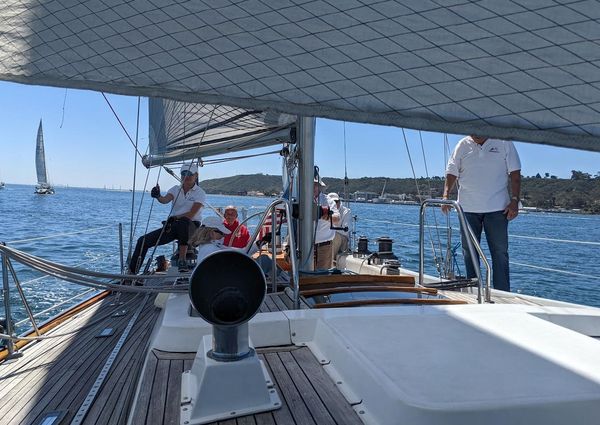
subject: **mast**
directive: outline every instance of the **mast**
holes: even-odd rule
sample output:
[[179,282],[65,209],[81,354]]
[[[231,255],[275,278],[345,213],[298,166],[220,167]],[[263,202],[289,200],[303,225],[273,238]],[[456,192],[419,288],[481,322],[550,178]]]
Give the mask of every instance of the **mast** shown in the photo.
[[298,142],[300,149],[299,182],[298,181],[299,192],[300,212],[299,223],[300,270],[306,270],[311,271],[315,268],[312,260],[314,247],[314,225],[315,213],[313,205],[314,153],[315,117],[298,117]]
[[43,138],[42,120],[40,119],[37,135],[36,152],[36,164],[37,178],[38,184],[47,184],[47,175],[45,161],[45,154]]

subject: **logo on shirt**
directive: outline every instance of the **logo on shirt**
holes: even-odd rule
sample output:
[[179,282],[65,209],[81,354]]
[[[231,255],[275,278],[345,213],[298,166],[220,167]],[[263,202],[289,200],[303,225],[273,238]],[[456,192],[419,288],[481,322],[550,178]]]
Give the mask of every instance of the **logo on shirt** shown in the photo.
[[499,151],[497,147],[493,147],[489,149],[489,152],[498,153],[499,153]]

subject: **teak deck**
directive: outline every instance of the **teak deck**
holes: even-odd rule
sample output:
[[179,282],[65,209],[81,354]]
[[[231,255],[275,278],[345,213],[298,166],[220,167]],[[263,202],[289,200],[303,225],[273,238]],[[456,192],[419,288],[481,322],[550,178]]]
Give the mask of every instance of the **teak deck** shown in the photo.
[[[211,425],[318,425],[322,424],[341,425],[358,425],[362,423],[357,414],[343,397],[334,383],[307,347],[288,346],[257,350],[275,384],[283,406],[278,410],[211,423]],[[191,368],[195,353],[169,353],[153,350],[146,368],[142,383],[144,396],[139,398],[134,415],[133,425],[152,424],[179,424],[179,405],[182,373]]]

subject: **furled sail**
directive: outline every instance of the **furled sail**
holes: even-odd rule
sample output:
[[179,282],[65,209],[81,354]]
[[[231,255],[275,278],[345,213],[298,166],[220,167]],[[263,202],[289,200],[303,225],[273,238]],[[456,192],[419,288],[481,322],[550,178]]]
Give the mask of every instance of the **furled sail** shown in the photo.
[[279,0],[220,0],[155,0],[151,1],[111,0],[92,2],[81,0],[10,0],[0,8],[0,78],[9,81],[108,91],[123,94],[163,97],[184,101],[231,105],[251,110],[275,110],[290,114],[375,123],[455,133],[472,133],[589,150],[600,151],[600,0],[504,1],[474,0],[447,2],[428,0],[352,1],[331,0],[283,2]]
[[250,110],[220,105],[196,104],[164,99],[149,98],[149,139],[150,153],[143,158],[144,165],[149,166],[220,154],[290,142],[296,117],[285,114]]
[[45,160],[45,153],[44,146],[42,124],[41,119],[40,121],[37,134],[36,151],[36,162],[37,180],[39,185],[47,185],[47,174]]

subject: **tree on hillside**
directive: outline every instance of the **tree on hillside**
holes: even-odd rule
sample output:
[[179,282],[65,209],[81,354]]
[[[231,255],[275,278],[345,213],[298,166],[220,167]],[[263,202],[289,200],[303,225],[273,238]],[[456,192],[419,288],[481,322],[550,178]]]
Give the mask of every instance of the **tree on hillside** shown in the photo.
[[589,173],[581,172],[583,171],[572,170],[572,174],[571,179],[574,180],[587,180],[591,179],[591,174]]

